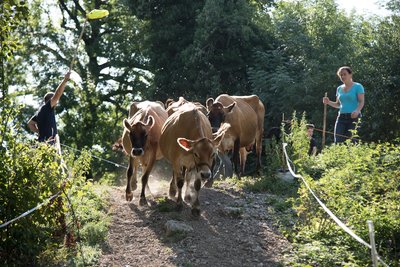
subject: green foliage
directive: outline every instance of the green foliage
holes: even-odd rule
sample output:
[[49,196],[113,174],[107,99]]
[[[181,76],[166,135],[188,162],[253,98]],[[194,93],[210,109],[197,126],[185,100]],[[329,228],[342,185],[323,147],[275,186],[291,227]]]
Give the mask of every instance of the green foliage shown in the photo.
[[[399,265],[400,219],[400,211],[398,203],[400,196],[399,186],[400,178],[398,167],[400,162],[399,156],[400,152],[399,147],[388,143],[373,144],[347,142],[343,144],[326,147],[320,155],[312,158],[301,156],[304,152],[298,146],[293,144],[294,152],[292,156],[295,160],[298,171],[329,209],[358,235],[367,242],[369,241],[367,221],[372,220],[374,224],[377,249],[383,260],[391,266]],[[296,249],[290,266],[305,266],[316,264],[323,266],[345,265],[350,266],[366,266],[370,264],[370,251],[362,245],[357,242],[334,223],[311,195],[303,183],[299,189],[299,198],[295,205],[299,218],[296,227],[296,233],[293,237],[296,244]],[[296,127],[302,128],[295,124],[292,129],[296,133]],[[319,174],[316,181],[314,175]]]
[[0,100],[8,95],[8,77],[7,72],[8,68],[6,63],[12,59],[14,54],[16,50],[20,48],[20,44],[14,33],[16,32],[16,29],[21,22],[26,19],[28,13],[28,9],[26,5],[26,1],[4,0],[0,2],[0,18],[1,16],[0,25],[0,85],[1,89],[0,94]]
[[[0,160],[2,167],[0,171],[0,202],[3,203],[0,212],[0,225],[35,207],[41,203],[45,203],[41,208],[19,219],[0,230],[0,255],[3,263],[7,266],[25,266],[29,265],[42,266],[53,266],[66,261],[68,257],[76,262],[85,261],[93,266],[100,253],[99,245],[106,239],[108,220],[105,213],[105,203],[93,189],[93,185],[85,180],[85,174],[88,170],[91,158],[85,150],[77,159],[74,154],[66,154],[61,157],[55,148],[44,143],[28,142],[23,142],[21,134],[15,130],[15,119],[20,109],[10,102],[1,100],[2,108],[0,112],[0,135],[1,139]],[[80,253],[86,249],[78,249],[81,244],[97,257],[92,256]],[[47,199],[55,194],[59,195],[47,204]],[[64,169],[65,164],[69,166],[68,170]]]
[[369,140],[391,141],[400,136],[400,118],[396,115],[400,107],[397,100],[400,95],[400,73],[398,67],[398,63],[400,59],[400,47],[399,43],[400,33],[400,16],[394,16],[383,20],[370,32],[375,37],[370,41],[371,45],[365,48],[363,52],[363,60],[368,57],[371,61],[363,66],[365,84],[367,101],[372,101],[378,103],[375,105],[366,105],[363,121],[365,122],[361,128],[361,134]]
[[[95,145],[107,152],[100,157],[113,161],[119,162],[123,159],[119,154],[111,151],[111,146],[122,133],[122,121],[127,115],[127,106],[134,100],[140,99],[147,90],[149,85],[152,81],[152,75],[147,69],[147,60],[142,55],[142,29],[145,25],[129,12],[124,1],[113,1],[101,2],[60,0],[58,4],[52,3],[45,5],[40,1],[31,1],[29,5],[30,11],[29,20],[20,27],[16,35],[24,46],[22,50],[18,52],[18,58],[8,64],[13,72],[12,84],[16,89],[15,95],[32,95],[36,98],[41,99],[45,92],[54,91],[70,64],[77,45],[78,37],[83,27],[85,13],[93,9],[107,9],[110,13],[109,17],[96,20],[90,20],[86,27],[77,51],[76,64],[74,65],[72,79],[68,84],[56,108],[58,127],[61,142],[76,149],[91,148]],[[114,165],[100,161],[94,160],[92,168],[97,179],[105,172],[113,172],[117,170]]]
[[2,59],[11,60],[13,53],[18,47],[18,42],[16,38],[12,34],[20,23],[25,20],[28,13],[28,10],[25,1],[4,0],[0,5],[0,14],[2,18],[0,21],[0,29],[1,43],[0,58]]
[[266,14],[258,13],[260,6],[269,1],[176,1],[172,2],[146,1],[136,0],[130,5],[133,12],[148,23],[146,28],[144,41],[146,54],[150,60],[149,67],[154,76],[154,87],[147,97],[164,100],[170,97],[177,98],[181,96],[204,103],[205,99],[210,96],[214,97],[223,92],[234,94],[242,94],[250,89],[247,79],[247,71],[249,66],[253,65],[253,58],[254,50],[269,47],[269,37],[262,25],[267,25],[268,21],[261,21],[260,17],[265,18]]

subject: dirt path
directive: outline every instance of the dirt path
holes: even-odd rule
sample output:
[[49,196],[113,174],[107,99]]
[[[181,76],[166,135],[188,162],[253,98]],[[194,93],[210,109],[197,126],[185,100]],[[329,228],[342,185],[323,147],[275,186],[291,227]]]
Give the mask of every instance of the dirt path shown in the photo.
[[[138,198],[139,190],[135,190],[135,199],[129,203],[125,201],[125,190],[123,186],[110,188],[110,194],[112,223],[109,233],[109,239],[100,262],[100,266],[212,266],[281,266],[280,261],[284,250],[288,248],[289,244],[277,231],[273,226],[265,201],[266,194],[259,194],[247,193],[233,190],[229,184],[223,183],[210,189],[202,188],[200,195],[200,200],[202,212],[200,218],[192,218],[190,208],[186,207],[181,213],[171,210],[166,212],[161,210],[154,202],[152,206],[138,206]],[[171,220],[180,222],[194,229],[183,236],[166,236],[165,224]],[[150,188],[154,197],[167,197],[168,182],[164,180],[154,181],[151,177]]]

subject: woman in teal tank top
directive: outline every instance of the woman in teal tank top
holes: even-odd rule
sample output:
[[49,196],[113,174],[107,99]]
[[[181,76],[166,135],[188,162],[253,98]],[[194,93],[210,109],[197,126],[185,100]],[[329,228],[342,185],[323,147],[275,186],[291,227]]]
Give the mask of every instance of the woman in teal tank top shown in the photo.
[[359,83],[353,81],[352,76],[352,72],[351,68],[347,66],[343,66],[337,71],[337,75],[338,75],[343,84],[338,87],[336,93],[336,101],[330,101],[328,97],[323,97],[323,103],[339,109],[338,116],[336,120],[334,134],[335,132],[335,143],[344,142],[347,138],[351,138],[351,130],[355,129],[356,124],[361,116],[361,111],[364,105],[364,99],[365,91],[363,86]]

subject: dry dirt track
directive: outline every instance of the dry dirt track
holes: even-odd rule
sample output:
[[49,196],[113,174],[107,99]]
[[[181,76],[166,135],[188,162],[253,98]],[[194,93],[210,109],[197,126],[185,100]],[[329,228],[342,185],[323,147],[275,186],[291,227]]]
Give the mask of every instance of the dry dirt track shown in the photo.
[[[202,189],[200,195],[202,213],[199,219],[193,218],[188,206],[181,212],[172,211],[162,212],[155,202],[150,206],[138,206],[138,199],[139,190],[134,191],[135,197],[129,204],[125,199],[125,186],[110,188],[110,194],[112,222],[109,232],[109,239],[100,262],[99,266],[243,266],[282,266],[280,263],[284,250],[289,248],[289,244],[272,225],[265,201],[266,194],[253,194],[233,190],[229,184],[222,183],[215,187]],[[193,228],[185,237],[179,236],[168,237],[164,226],[168,220],[179,221]],[[166,180],[155,181],[154,175],[150,179],[150,188],[154,197],[162,197],[167,195],[168,184]],[[231,210],[240,211],[239,216],[235,213],[230,213]]]

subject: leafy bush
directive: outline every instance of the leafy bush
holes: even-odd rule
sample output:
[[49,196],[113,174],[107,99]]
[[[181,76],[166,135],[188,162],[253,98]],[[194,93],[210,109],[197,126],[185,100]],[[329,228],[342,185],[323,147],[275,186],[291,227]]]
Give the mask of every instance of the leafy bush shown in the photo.
[[[316,157],[305,156],[303,150],[297,146],[296,132],[301,132],[303,121],[298,124],[293,124],[292,147],[294,152],[292,156],[295,160],[296,166],[309,185],[330,210],[364,240],[368,243],[369,239],[367,221],[370,220],[374,222],[377,250],[384,261],[391,266],[398,266],[400,262],[400,210],[399,206],[400,192],[400,172],[398,168],[400,164],[400,148],[389,143],[379,144],[352,143],[349,141],[343,144],[327,146],[322,153]],[[369,266],[371,262],[369,249],[356,241],[341,229],[325,212],[311,195],[303,183],[299,189],[299,198],[296,202],[296,209],[299,217],[293,238],[297,246],[290,261],[291,266],[356,266]]]
[[[84,261],[94,264],[100,253],[99,244],[105,239],[108,221],[105,214],[105,203],[93,190],[92,184],[87,181],[84,174],[88,171],[91,159],[88,153],[84,151],[77,159],[74,154],[65,154],[62,159],[54,147],[41,143],[22,141],[23,136],[16,129],[14,119],[18,114],[18,109],[6,100],[2,100],[0,114],[0,160],[1,164],[0,175],[0,224],[7,222],[41,203],[46,202],[40,209],[0,229],[0,257],[4,266],[48,266],[63,265],[69,261],[74,263]],[[59,194],[52,201],[46,203],[47,198],[55,194]],[[89,255],[81,255],[84,250],[90,251]],[[62,167],[64,163],[69,166],[68,170]],[[83,244],[82,249],[79,244]]]

